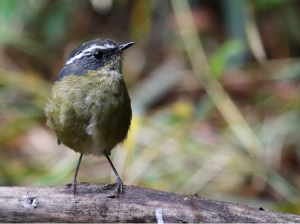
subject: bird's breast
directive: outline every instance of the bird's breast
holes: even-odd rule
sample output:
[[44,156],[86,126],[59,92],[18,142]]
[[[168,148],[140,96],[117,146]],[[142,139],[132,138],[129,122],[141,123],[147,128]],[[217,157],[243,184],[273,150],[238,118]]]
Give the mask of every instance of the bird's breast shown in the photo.
[[106,150],[110,151],[115,145],[123,141],[126,137],[130,124],[132,115],[129,96],[121,74],[116,72],[102,76],[98,76],[93,74],[81,76],[75,76],[71,75],[64,77],[54,85],[52,92],[52,99],[46,108],[46,113],[48,120],[48,124],[56,133],[61,142],[78,152],[85,153],[101,154]]

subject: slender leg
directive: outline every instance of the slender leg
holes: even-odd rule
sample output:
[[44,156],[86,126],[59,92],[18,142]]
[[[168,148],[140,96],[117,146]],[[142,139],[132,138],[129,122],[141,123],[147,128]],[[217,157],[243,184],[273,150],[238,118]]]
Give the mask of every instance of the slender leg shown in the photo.
[[[74,177],[71,183],[69,183],[64,186],[68,187],[66,188],[73,187],[73,192],[75,196],[76,193],[76,185],[78,185],[77,181],[76,180],[77,175],[80,165],[83,155],[84,154],[81,154],[77,165]],[[85,184],[89,185],[88,184],[86,181],[83,181],[79,183],[82,185]]]
[[116,181],[117,187],[116,192],[119,193],[124,193],[123,190],[123,185],[122,181],[117,172],[115,168],[108,155],[107,154],[105,155],[111,166],[117,178]]

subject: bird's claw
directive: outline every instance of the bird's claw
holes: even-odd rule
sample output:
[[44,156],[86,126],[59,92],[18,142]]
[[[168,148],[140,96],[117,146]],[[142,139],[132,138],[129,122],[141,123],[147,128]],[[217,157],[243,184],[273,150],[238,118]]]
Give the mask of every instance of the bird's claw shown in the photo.
[[111,184],[107,184],[102,187],[105,189],[107,189],[117,186],[116,190],[114,191],[119,194],[120,192],[121,194],[124,193],[123,189],[123,185],[122,181],[120,177],[117,177],[116,183]]
[[112,183],[114,184],[107,184],[102,187],[105,189],[109,189],[113,187],[117,186],[117,183]]
[[82,181],[78,184],[88,186],[91,185],[86,181]]
[[123,188],[123,184],[121,178],[118,176],[116,181],[117,185],[116,193],[120,193],[123,194],[124,193]]
[[67,187],[65,188],[70,188],[73,184],[74,183],[69,183],[65,185]]
[[75,180],[76,181],[72,181],[72,182],[65,185],[67,189],[68,188],[73,187],[73,192],[75,196],[76,193],[76,186],[78,185],[82,185],[89,186],[90,184],[86,181],[82,181],[79,183]]

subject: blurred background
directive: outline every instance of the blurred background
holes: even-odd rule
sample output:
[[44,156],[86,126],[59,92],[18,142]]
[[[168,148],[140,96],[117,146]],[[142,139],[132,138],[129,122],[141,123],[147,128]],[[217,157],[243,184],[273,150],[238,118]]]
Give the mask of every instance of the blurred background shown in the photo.
[[[201,197],[232,202],[237,202],[296,214],[300,214],[300,91],[299,87],[300,71],[300,1],[292,0],[192,0],[188,1],[174,0],[130,0],[126,1],[118,0],[0,0],[0,186],[44,186],[63,185],[72,181],[79,155],[62,145],[58,146],[54,132],[46,126],[43,109],[50,96],[50,90],[71,50],[86,41],[101,37],[110,38],[121,44],[134,41],[135,45],[124,53],[123,74],[131,96],[134,115],[128,139],[112,152],[112,158],[124,184],[188,194],[196,193]],[[84,156],[77,180],[93,183],[110,183],[116,180],[106,159],[102,157]]]

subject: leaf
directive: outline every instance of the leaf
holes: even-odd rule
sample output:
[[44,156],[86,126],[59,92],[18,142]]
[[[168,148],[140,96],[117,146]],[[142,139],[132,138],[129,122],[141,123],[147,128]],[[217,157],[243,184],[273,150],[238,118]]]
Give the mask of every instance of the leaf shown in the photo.
[[210,61],[210,67],[211,75],[216,78],[218,79],[221,77],[224,70],[228,64],[229,60],[232,58],[237,56],[245,50],[245,45],[242,41],[238,40],[230,40],[224,44],[211,56]]

